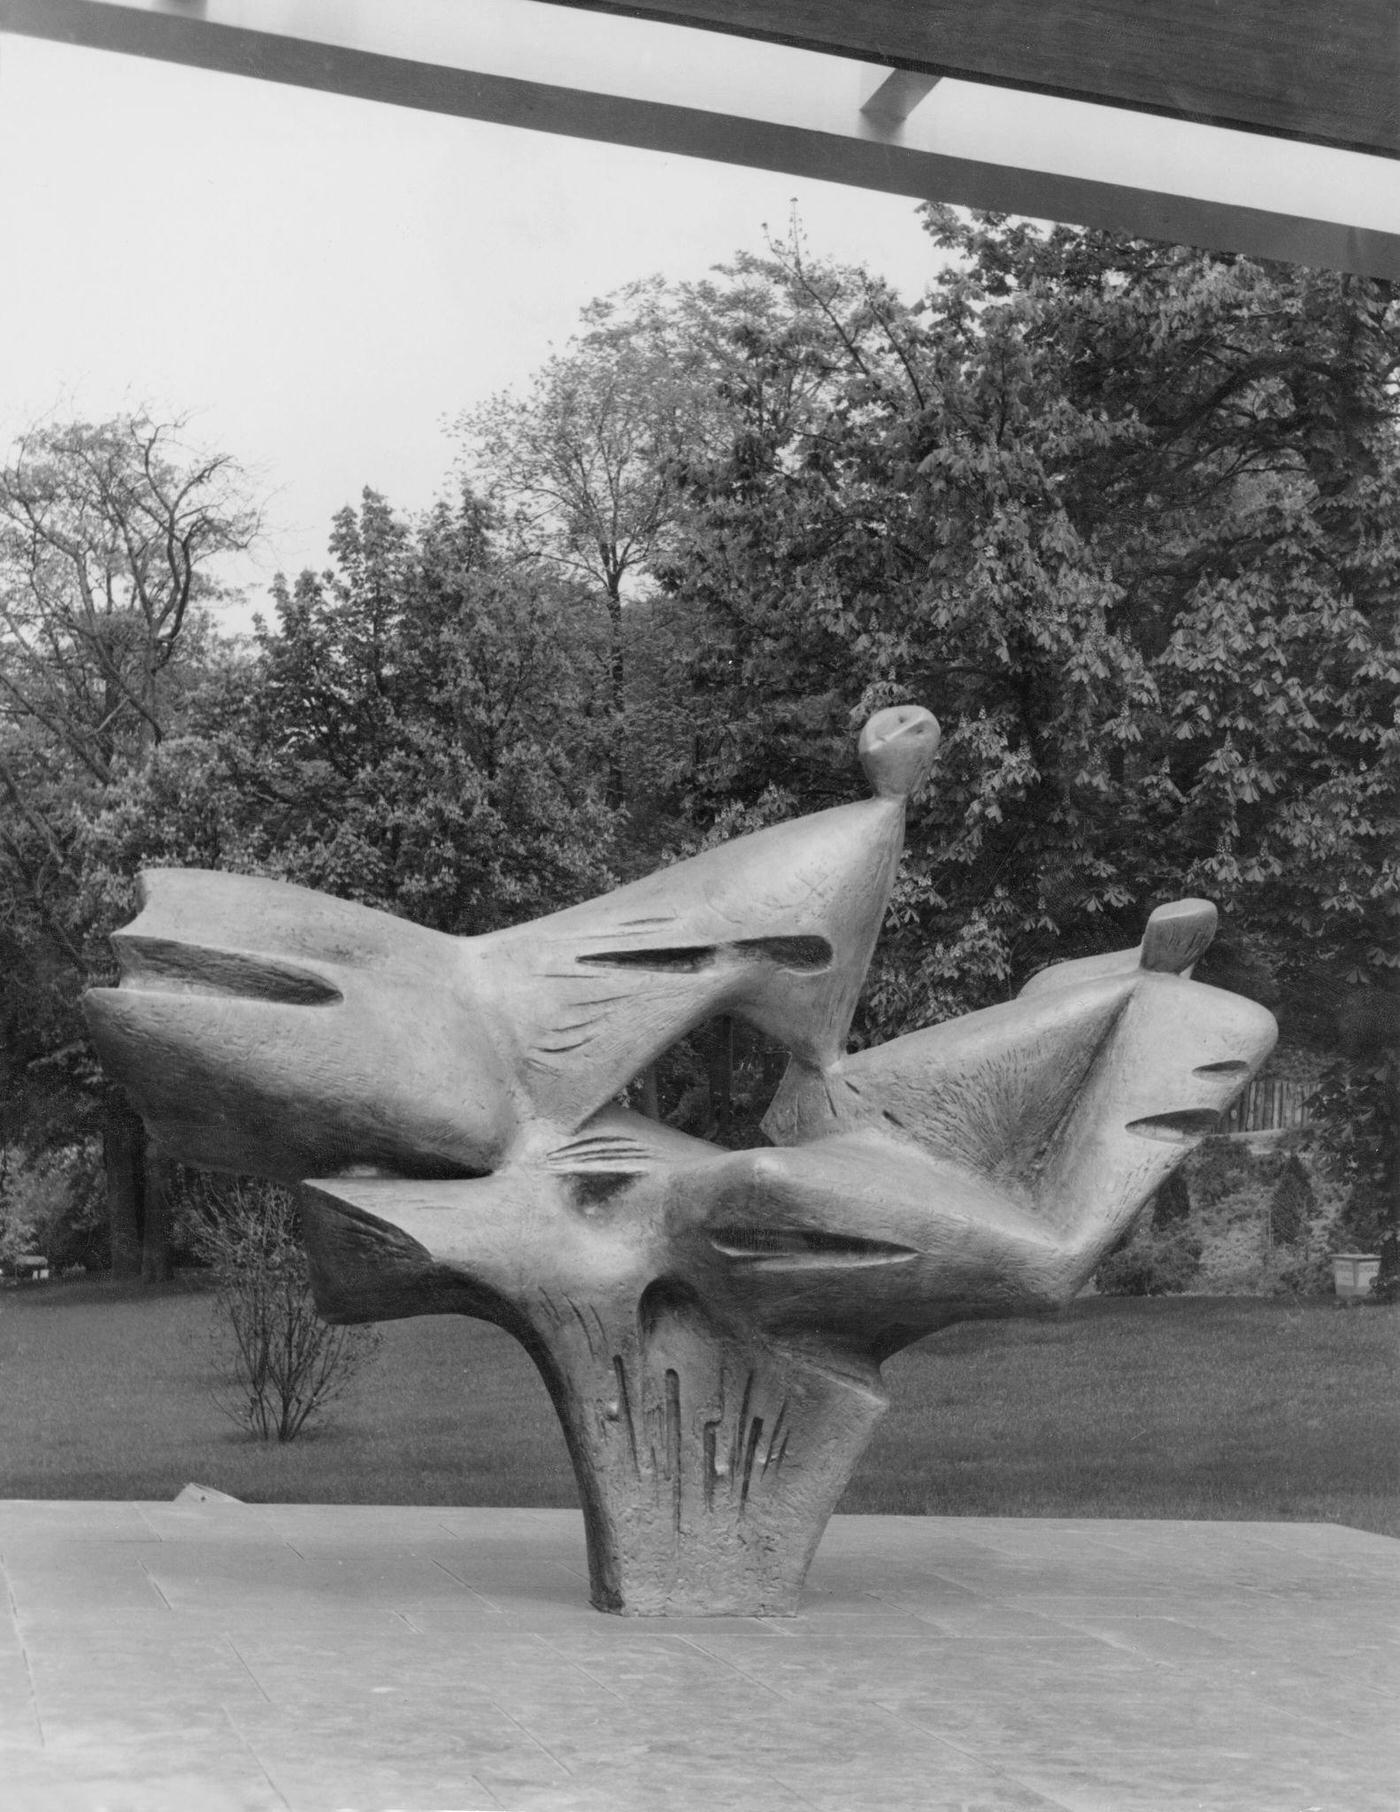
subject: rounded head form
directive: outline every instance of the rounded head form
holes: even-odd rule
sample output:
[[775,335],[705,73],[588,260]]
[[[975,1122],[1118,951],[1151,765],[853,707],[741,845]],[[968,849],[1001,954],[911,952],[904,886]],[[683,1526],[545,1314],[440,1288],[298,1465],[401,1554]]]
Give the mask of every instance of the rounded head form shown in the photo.
[[931,713],[920,706],[904,704],[879,711],[864,726],[857,746],[861,765],[875,793],[883,797],[907,798],[928,776],[940,741],[940,727]]

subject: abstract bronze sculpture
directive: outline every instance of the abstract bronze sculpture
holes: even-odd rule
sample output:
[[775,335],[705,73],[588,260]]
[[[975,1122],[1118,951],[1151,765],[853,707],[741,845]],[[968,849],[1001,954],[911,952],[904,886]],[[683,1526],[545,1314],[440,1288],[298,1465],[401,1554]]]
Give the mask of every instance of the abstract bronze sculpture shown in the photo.
[[[1015,1000],[848,1056],[847,1035],[902,849],[905,800],[929,773],[939,734],[929,713],[904,705],[872,717],[859,742],[874,797],[746,836],[584,905],[483,938],[455,938],[281,882],[194,871],[148,873],[142,914],[116,938],[123,980],[86,1000],[95,1043],[167,1151],[189,1163],[300,1182],[318,1304],[337,1322],[455,1311],[497,1322],[520,1340],[541,1372],[563,1425],[584,1506],[594,1604],[623,1613],[790,1613],[821,1532],[885,1404],[879,1364],[911,1341],[960,1319],[1028,1311],[1068,1301],[1196,1138],[1207,1132],[1271,1047],[1275,1026],[1263,1008],[1188,979],[1216,924],[1213,906],[1188,899],[1153,912],[1140,948],[1044,970]],[[724,1012],[784,1043],[791,1062],[763,1126],[773,1146],[730,1153],[619,1106],[619,1092],[678,1037]]]

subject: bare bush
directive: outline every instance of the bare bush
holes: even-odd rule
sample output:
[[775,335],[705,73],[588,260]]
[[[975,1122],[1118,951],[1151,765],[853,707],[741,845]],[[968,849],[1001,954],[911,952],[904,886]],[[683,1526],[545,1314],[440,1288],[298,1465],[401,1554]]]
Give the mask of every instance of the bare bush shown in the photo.
[[293,1192],[273,1184],[242,1181],[215,1184],[203,1180],[191,1189],[186,1234],[196,1255],[209,1269],[218,1307],[214,1334],[231,1393],[222,1407],[256,1439],[288,1441],[296,1437],[311,1418],[342,1396],[380,1347],[378,1329],[333,1327],[315,1309]]

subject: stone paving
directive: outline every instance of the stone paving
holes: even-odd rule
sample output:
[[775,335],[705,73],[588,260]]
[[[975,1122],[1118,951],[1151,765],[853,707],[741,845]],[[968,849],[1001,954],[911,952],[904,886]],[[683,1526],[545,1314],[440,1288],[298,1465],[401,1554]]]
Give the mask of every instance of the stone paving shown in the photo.
[[831,1523],[796,1619],[627,1620],[588,1609],[581,1520],[570,1511],[13,1501],[0,1506],[0,1551],[10,1597],[0,1629],[0,1806],[7,1812],[480,1812],[1124,1812],[1396,1812],[1400,1804],[1400,1541],[1319,1525],[849,1517]]

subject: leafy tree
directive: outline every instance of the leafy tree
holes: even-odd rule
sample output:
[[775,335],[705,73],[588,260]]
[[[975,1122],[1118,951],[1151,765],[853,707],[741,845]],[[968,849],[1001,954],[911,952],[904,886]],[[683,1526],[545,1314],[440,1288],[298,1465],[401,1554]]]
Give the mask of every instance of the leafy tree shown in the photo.
[[[335,519],[328,570],[275,587],[276,621],[240,647],[200,635],[193,615],[155,690],[157,737],[118,758],[100,785],[59,764],[47,793],[32,727],[16,726],[4,748],[35,750],[20,790],[31,844],[51,866],[30,868],[52,905],[46,941],[14,867],[3,876],[1,933],[27,954],[3,1000],[6,1066],[29,1079],[31,1097],[0,1130],[34,1139],[46,1112],[55,1138],[92,1119],[91,1099],[104,1088],[73,1009],[82,985],[110,968],[107,935],[133,911],[132,878],[141,866],[200,866],[272,874],[398,911],[440,928],[469,933],[548,911],[608,885],[617,823],[600,798],[607,721],[605,657],[590,626],[548,571],[497,553],[486,512],[470,497],[410,525],[373,492]],[[139,1120],[107,1090],[105,1129],[108,1173],[126,1188],[130,1214],[112,1189],[114,1262],[130,1261],[136,1212],[144,1212],[144,1273],[156,1276],[163,1253],[168,1174],[143,1144]]]
[[[463,417],[459,427],[472,454],[472,468],[486,481],[491,498],[507,513],[520,547],[602,602],[607,627],[612,713],[621,719],[625,678],[622,608],[629,586],[673,521],[676,491],[671,466],[683,442],[695,388],[669,359],[658,332],[630,331],[599,304],[588,318],[590,331],[567,352],[549,359],[522,396],[502,393]],[[648,314],[645,289],[640,294],[643,318]],[[615,799],[622,781],[614,777]]]
[[157,1155],[147,1153],[142,1125],[118,1091],[102,1090],[75,1009],[84,986],[111,970],[106,934],[124,913],[105,909],[114,888],[94,887],[84,847],[90,822],[112,795],[150,767],[163,741],[184,719],[189,683],[209,638],[207,610],[220,596],[214,573],[219,556],[247,546],[258,526],[234,462],[187,446],[182,425],[135,413],[100,423],[49,424],[25,435],[0,473],[0,929],[10,963],[0,1016],[4,1037],[0,1061],[9,1109],[5,1131],[36,1146],[86,1133],[93,1100],[101,1095],[114,1269],[157,1277],[166,1270],[166,1214]]
[[36,727],[48,746],[99,787],[109,784],[121,767],[140,766],[164,734],[173,689],[161,683],[188,637],[193,611],[214,592],[209,566],[220,555],[247,548],[258,522],[244,500],[240,475],[229,456],[194,453],[180,442],[184,424],[159,422],[141,413],[97,424],[77,423],[40,427],[22,438],[0,476],[0,634],[3,638],[0,690],[10,721]]
[[486,514],[472,498],[438,508],[416,526],[398,517],[378,494],[366,490],[359,510],[338,513],[328,569],[275,587],[276,623],[259,625],[250,657],[211,677],[202,696],[202,732],[166,750],[104,817],[105,866],[119,869],[135,858],[271,873],[465,935],[547,911],[608,885],[617,822],[599,797],[607,725],[605,661],[589,626],[548,571],[497,554]]
[[1185,890],[1218,898],[1230,929],[1221,955],[1254,991],[1273,997],[1316,968],[1378,975],[1394,960],[1400,759],[1394,700],[1400,672],[1395,391],[1400,315],[1386,285],[1057,228],[932,211],[929,226],[951,261],[924,304],[909,309],[867,276],[776,253],[764,274],[774,289],[809,300],[800,347],[758,334],[749,355],[819,369],[802,416],[769,430],[755,413],[724,455],[687,473],[687,515],[666,583],[696,623],[694,809],[710,815],[740,803],[757,815],[844,796],[849,725],[873,707],[911,697],[935,705],[948,730],[942,763],[921,804],[867,1023],[890,1032],[997,998],[1049,959],[1133,942],[1141,906]]
[[[687,469],[732,447],[735,434],[785,435],[825,380],[823,358],[807,358],[813,300],[773,286],[762,263],[742,254],[704,281],[668,285],[658,276],[630,284],[584,309],[579,333],[564,352],[549,359],[522,393],[503,392],[461,417],[458,425],[469,472],[500,509],[517,544],[602,603],[607,625],[613,718],[627,725],[627,751],[617,738],[610,763],[613,801],[632,800],[639,781],[654,774],[653,751],[639,734],[638,716],[655,697],[655,637],[630,633],[623,609],[643,604],[675,544]],[[630,684],[634,662],[641,666],[640,684]]]

